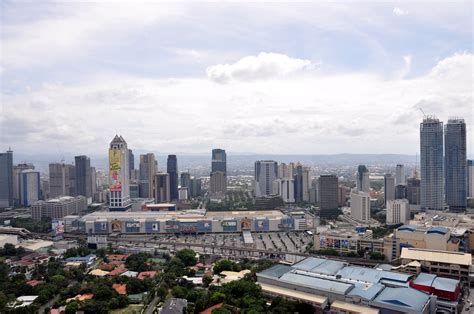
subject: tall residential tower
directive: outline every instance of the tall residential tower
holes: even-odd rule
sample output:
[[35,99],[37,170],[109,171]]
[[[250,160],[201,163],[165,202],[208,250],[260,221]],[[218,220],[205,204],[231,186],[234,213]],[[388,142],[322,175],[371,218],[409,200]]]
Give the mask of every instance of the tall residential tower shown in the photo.
[[464,211],[467,207],[467,161],[466,138],[466,125],[463,119],[449,119],[447,124],[445,126],[445,180],[446,202],[450,210],[459,211]]
[[127,211],[131,206],[129,186],[129,154],[127,144],[122,136],[116,135],[110,144],[109,153],[109,184],[110,182],[109,191],[110,191],[109,198],[109,211]]

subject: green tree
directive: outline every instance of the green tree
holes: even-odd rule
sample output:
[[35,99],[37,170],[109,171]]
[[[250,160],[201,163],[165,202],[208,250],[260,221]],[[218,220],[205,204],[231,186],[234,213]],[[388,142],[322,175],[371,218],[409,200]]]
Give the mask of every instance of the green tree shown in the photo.
[[182,249],[176,253],[176,257],[180,259],[184,264],[186,266],[192,266],[196,265],[197,261],[196,257],[196,253],[194,250],[190,249]]
[[73,302],[69,302],[66,307],[66,314],[75,314],[78,309],[79,309],[79,305],[78,305],[77,301],[71,301]]
[[211,299],[210,299],[212,304],[217,304],[222,302],[226,299],[226,295],[224,293],[217,291],[212,294]]

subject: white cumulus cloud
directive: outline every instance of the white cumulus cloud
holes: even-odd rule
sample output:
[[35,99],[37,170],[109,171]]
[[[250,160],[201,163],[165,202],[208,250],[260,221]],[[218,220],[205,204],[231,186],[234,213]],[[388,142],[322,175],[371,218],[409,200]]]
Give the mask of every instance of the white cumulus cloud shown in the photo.
[[224,83],[234,80],[239,81],[251,81],[284,77],[299,71],[313,69],[318,65],[309,60],[294,58],[288,56],[284,54],[260,52],[257,56],[247,56],[232,64],[219,64],[212,66],[207,69],[207,76],[215,82]]
[[396,7],[393,9],[393,13],[397,16],[403,16],[408,14],[408,12],[398,7]]

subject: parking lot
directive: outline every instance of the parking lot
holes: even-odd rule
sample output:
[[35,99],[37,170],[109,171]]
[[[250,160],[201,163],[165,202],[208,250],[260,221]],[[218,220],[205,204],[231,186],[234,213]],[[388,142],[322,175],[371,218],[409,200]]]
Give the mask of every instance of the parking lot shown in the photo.
[[251,247],[263,250],[300,253],[305,252],[307,245],[312,241],[312,237],[305,232],[279,232],[255,233],[252,233],[254,244],[245,244],[241,233],[212,234],[186,235],[181,234],[165,235],[157,235],[152,238],[158,241],[168,242],[177,242],[195,244],[201,244],[217,246],[236,247]]

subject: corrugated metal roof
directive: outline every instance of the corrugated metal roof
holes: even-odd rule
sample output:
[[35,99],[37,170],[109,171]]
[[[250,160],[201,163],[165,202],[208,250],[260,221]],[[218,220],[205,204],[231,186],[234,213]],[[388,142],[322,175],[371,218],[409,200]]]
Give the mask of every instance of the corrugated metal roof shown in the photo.
[[355,295],[367,300],[373,300],[378,293],[385,288],[384,287],[384,286],[377,284],[356,284],[354,289],[352,289],[349,293],[349,295]]
[[429,301],[430,297],[428,294],[424,293],[412,288],[393,288],[387,287],[375,298],[374,302],[391,305],[392,306],[398,306],[402,308],[409,308],[418,311],[422,311],[426,303]]
[[382,279],[392,281],[402,282],[406,282],[410,279],[412,275],[394,272],[378,270],[364,267],[354,266],[347,266],[340,270],[337,274],[341,276],[341,278],[373,283],[379,283]]
[[309,271],[314,268],[320,265],[326,261],[328,260],[324,259],[318,258],[313,257],[309,257],[292,266],[293,268],[298,269]]
[[432,285],[435,289],[444,291],[455,292],[459,284],[459,281],[454,279],[439,277],[438,277],[433,281],[433,285]]
[[337,261],[327,260],[326,261],[315,267],[310,270],[311,272],[329,275],[333,275],[337,274],[340,270],[346,266],[346,263]]
[[284,274],[288,272],[292,269],[290,266],[286,265],[279,264],[265,270],[264,270],[256,275],[259,276],[261,276],[275,278],[279,278]]
[[426,286],[431,287],[433,283],[433,282],[437,276],[432,274],[424,273],[420,273],[417,278],[413,281],[414,284]]
[[315,289],[344,295],[348,293],[354,286],[351,284],[330,280],[315,277],[307,276],[302,275],[289,272],[284,274],[280,278],[281,281],[298,285],[301,285]]

